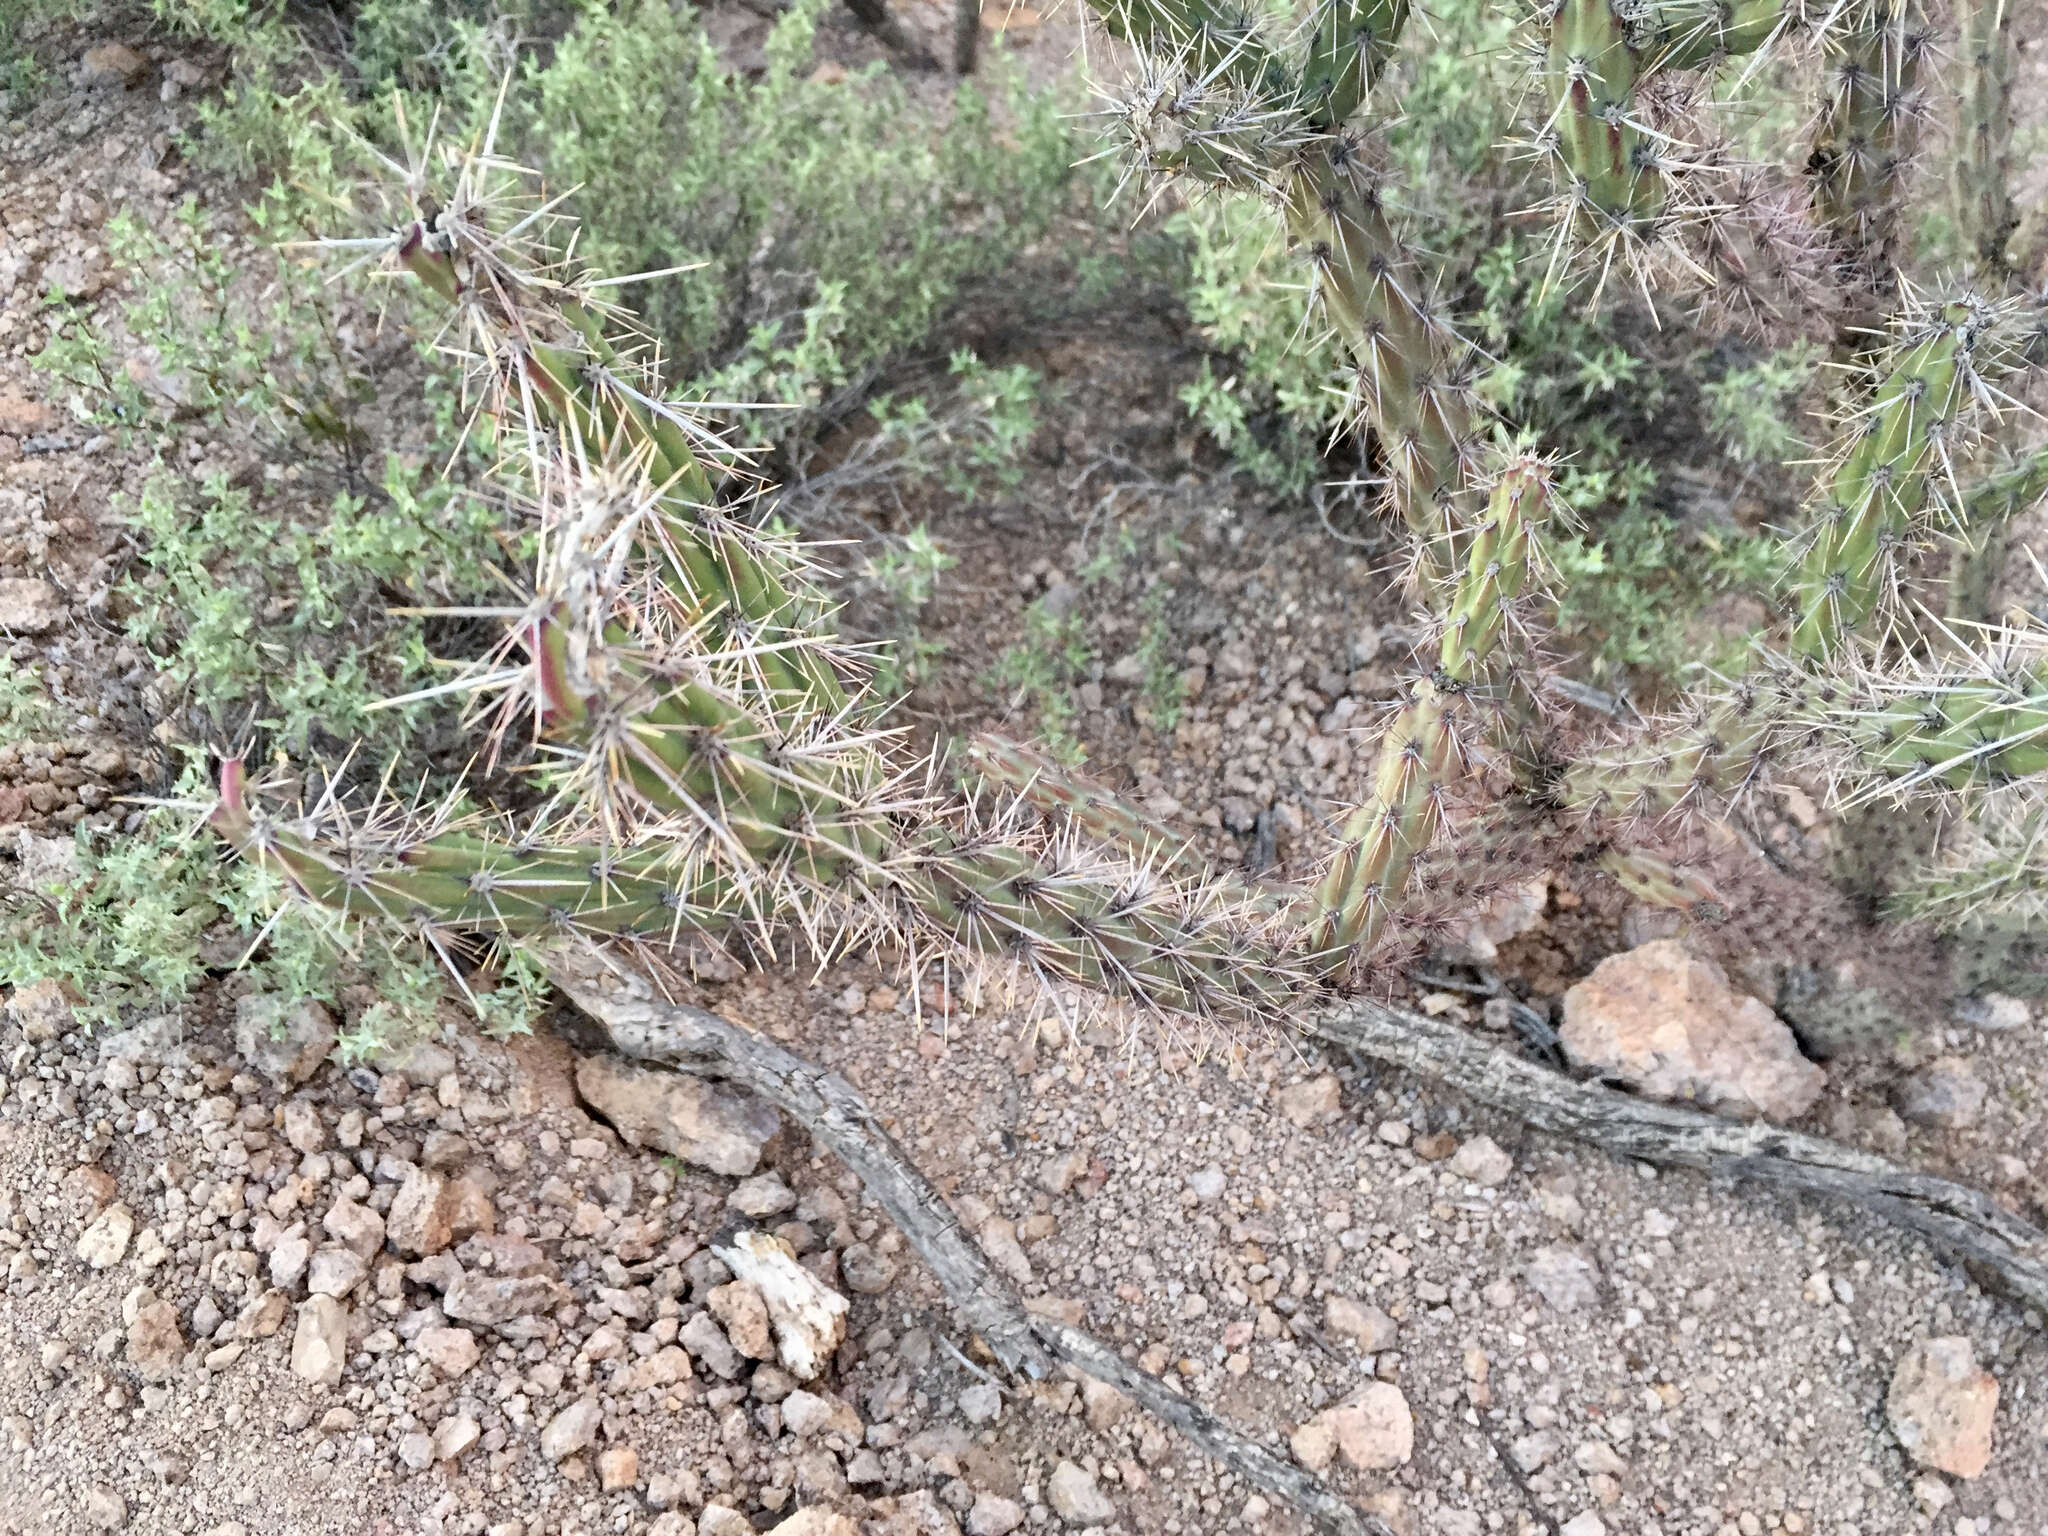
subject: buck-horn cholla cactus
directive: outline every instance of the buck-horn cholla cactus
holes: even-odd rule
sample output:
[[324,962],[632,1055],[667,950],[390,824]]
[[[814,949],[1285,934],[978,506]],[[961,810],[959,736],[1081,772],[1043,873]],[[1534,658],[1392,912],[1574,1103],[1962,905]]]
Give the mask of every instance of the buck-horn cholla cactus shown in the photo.
[[475,928],[517,939],[581,935],[667,941],[685,934],[796,936],[817,955],[881,941],[921,963],[995,961],[1196,1020],[1273,1017],[1309,975],[1273,908],[1147,849],[1106,846],[1027,814],[1014,799],[943,794],[937,762],[902,754],[867,691],[860,657],[830,639],[829,609],[800,547],[719,502],[715,450],[689,416],[666,404],[649,358],[613,343],[599,288],[547,253],[563,222],[512,193],[509,172],[486,153],[468,162],[454,194],[431,215],[413,213],[383,248],[441,302],[509,455],[499,477],[535,515],[540,547],[533,598],[505,615],[508,639],[472,681],[500,695],[498,736],[531,719],[545,804],[521,819],[383,802],[352,815],[334,795],[285,814],[229,763],[212,823],[314,902],[440,929]]
[[[1975,479],[1984,429],[2009,416],[1999,379],[2024,362],[2012,300],[1962,293],[1926,302],[1899,266],[1906,253],[1899,208],[1923,103],[1931,31],[1915,0],[1735,0],[1545,0],[1528,20],[1534,148],[1550,169],[1559,254],[1603,276],[1621,264],[1642,286],[1705,289],[1704,308],[1762,327],[1784,323],[1833,335],[1847,369],[1841,429],[1787,562],[1786,628],[1759,636],[1746,671],[1709,687],[1614,751],[1531,750],[1532,760],[1567,758],[1561,771],[1522,785],[1554,808],[1611,829],[1726,809],[1788,765],[1811,763],[1870,648],[1918,644],[1907,594],[1920,553],[1942,536],[1957,540],[1951,584],[1972,612],[1997,560],[1997,528],[2048,481],[2039,449]],[[1174,156],[1134,132],[1133,162],[1208,195],[1261,195],[1275,204],[1310,276],[1315,308],[1347,346],[1358,373],[1357,396],[1440,618],[1476,516],[1472,410],[1462,383],[1469,351],[1426,294],[1429,282],[1367,158],[1368,123],[1401,107],[1372,99],[1388,87],[1405,12],[1378,8],[1341,91],[1325,91],[1324,44],[1342,7],[1314,5],[1295,44],[1276,43],[1194,0],[1092,0],[1117,34],[1138,44],[1147,80],[1187,80],[1212,125],[1226,99],[1248,114],[1254,77],[1259,135],[1234,127],[1227,156],[1189,156],[1206,128],[1190,121]],[[1711,73],[1734,66],[1753,75],[1783,40],[1796,38],[1814,55],[1821,82],[1808,145],[1793,167],[1740,166],[1712,131]],[[1331,874],[1357,902],[1352,867],[1393,873],[1431,815],[1428,789],[1453,750],[1426,689],[1396,718],[1374,803],[1354,815]],[[1959,180],[1987,263],[2002,213],[2007,31],[1996,0],[1963,13],[1966,78]],[[1902,312],[1883,332],[1869,332],[1874,293],[1903,293]],[[1637,874],[1624,850],[1608,863],[1646,889],[1678,892],[1687,882]],[[1324,921],[1345,940],[1371,929],[1363,908]],[[1497,717],[1511,742],[1537,726],[1527,713]]]

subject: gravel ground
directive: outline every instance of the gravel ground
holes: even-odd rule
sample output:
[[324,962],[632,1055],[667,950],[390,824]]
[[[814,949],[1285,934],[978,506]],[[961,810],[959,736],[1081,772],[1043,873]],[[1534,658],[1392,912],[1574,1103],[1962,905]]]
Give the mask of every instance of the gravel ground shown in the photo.
[[[465,1031],[380,1069],[302,1063],[242,1031],[232,983],[115,1037],[74,1029],[65,1008],[16,994],[0,1033],[0,1531],[735,1536],[810,1509],[841,1511],[867,1536],[1057,1530],[1289,1532],[1297,1524],[1102,1388],[992,1383],[902,1240],[793,1126],[762,1142],[761,1183],[629,1147],[579,1103],[570,1049],[548,1036],[504,1046]],[[1362,1399],[1380,1414],[1328,1474],[1406,1535],[1547,1532],[1579,1536],[2048,1532],[2048,1366],[2040,1326],[1881,1224],[1625,1164],[1524,1130],[1421,1083],[1280,1041],[1192,1055],[1106,1019],[1073,1035],[993,1002],[931,1028],[885,974],[851,964],[811,984],[750,975],[703,997],[853,1079],[1031,1302],[1082,1321],[1277,1447],[1320,1461],[1317,1414]],[[1048,373],[1098,383],[1061,406],[1045,521],[966,517],[949,534],[966,570],[1012,573],[1003,585],[950,584],[932,619],[953,654],[932,698],[941,717],[1000,723],[973,683],[1024,603],[1074,581],[1100,489],[1062,471],[1107,449],[1187,470],[1148,501],[1139,534],[1172,528],[1195,554],[1163,576],[1189,707],[1171,734],[1147,726],[1116,663],[1136,645],[1135,586],[1081,592],[1103,664],[1074,690],[1090,762],[1237,861],[1299,859],[1320,806],[1356,789],[1358,731],[1398,678],[1402,616],[1363,559],[1291,518],[1204,492],[1173,397],[1193,353],[1137,322],[1123,375],[1086,339],[1047,344]],[[61,417],[24,361],[43,341],[42,291],[105,278],[96,234],[112,207],[158,218],[188,186],[165,149],[179,106],[156,94],[175,57],[160,48],[136,91],[78,89],[8,137],[0,217],[0,569],[18,661],[38,660],[80,728],[0,758],[1,823],[42,835],[126,814],[110,797],[158,775],[142,657],[124,652],[104,605],[124,537],[106,507],[141,464]],[[2038,1017],[2008,1034],[1928,1030],[1900,1053],[1834,1062],[1818,1124],[2039,1206],[2048,1096]],[[2000,1388],[1989,1469],[1966,1480],[1911,1467],[1884,1411],[1897,1363],[1933,1336],[1963,1336]],[[852,1305],[843,1346],[814,1383],[768,1359],[751,1301],[712,1252],[742,1219],[771,1227]],[[1646,921],[1559,878],[1543,925],[1502,961],[1540,1000]],[[1892,1111],[1902,1074],[1941,1052],[1966,1057],[1988,1100],[1972,1125],[1922,1126]],[[1721,947],[1782,921],[1764,904]],[[1839,930],[1795,907],[1806,944]]]

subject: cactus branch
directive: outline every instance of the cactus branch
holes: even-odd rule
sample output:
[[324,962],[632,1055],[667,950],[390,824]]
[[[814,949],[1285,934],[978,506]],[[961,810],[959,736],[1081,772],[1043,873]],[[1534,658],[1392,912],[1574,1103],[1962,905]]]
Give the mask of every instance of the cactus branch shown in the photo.
[[1954,194],[1958,221],[1977,262],[1992,272],[2004,270],[2006,245],[2018,223],[2008,180],[2013,123],[2011,96],[2014,69],[2010,0],[1956,0],[1957,52],[1961,68]]

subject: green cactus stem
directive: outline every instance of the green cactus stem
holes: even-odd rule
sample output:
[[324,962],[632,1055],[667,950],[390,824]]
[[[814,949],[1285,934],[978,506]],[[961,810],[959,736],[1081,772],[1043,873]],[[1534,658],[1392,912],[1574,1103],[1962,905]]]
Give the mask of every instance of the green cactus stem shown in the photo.
[[1467,736],[1473,696],[1508,620],[1508,610],[1530,583],[1534,537],[1549,514],[1550,477],[1544,461],[1524,454],[1509,466],[1492,489],[1484,522],[1474,531],[1442,633],[1436,670],[1415,684],[1381,742],[1370,796],[1352,814],[1316,891],[1317,950],[1333,973],[1354,972],[1368,963],[1388,924],[1400,909],[1416,860],[1434,843],[1444,823],[1447,801],[1468,772]]
[[1799,615],[1791,643],[1799,656],[1828,657],[1872,618],[1895,591],[1901,565],[1933,492],[1936,505],[1943,504],[1935,478],[1949,475],[1986,372],[1995,366],[1996,308],[1966,297],[1948,302],[1906,328],[1891,349],[1889,365],[1873,396],[1854,421],[1850,443],[1828,475],[1797,581]]
[[1313,126],[1324,131],[1340,131],[1359,112],[1373,86],[1393,56],[1408,18],[1409,0],[1318,0],[1309,21],[1309,42],[1301,73],[1303,100]]
[[1343,140],[1308,150],[1286,192],[1285,213],[1292,242],[1309,260],[1316,300],[1352,356],[1361,409],[1377,435],[1388,476],[1388,495],[1415,540],[1417,562],[1427,589],[1457,570],[1456,540],[1473,454],[1473,405],[1464,373],[1467,358],[1463,342],[1431,304],[1419,262],[1395,233],[1375,183]]
[[2018,222],[2010,192],[2009,163],[2013,126],[2011,95],[2014,68],[2010,0],[1956,0],[1957,58],[1960,65],[1954,196],[1958,223],[1976,260],[1992,272],[2004,269],[2006,246]]
[[1918,102],[1919,76],[1931,36],[1915,0],[1846,0],[1820,33],[1826,80],[1807,167],[1816,214],[1874,283],[1890,271],[1902,174],[1908,162]]

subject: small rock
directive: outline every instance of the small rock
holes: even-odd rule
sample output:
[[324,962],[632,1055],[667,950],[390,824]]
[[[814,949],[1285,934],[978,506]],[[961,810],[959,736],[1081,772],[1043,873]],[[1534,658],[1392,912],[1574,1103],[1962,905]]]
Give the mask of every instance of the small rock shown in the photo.
[[1281,1114],[1295,1126],[1306,1129],[1332,1119],[1339,1111],[1339,1081],[1334,1074],[1326,1073],[1312,1079],[1292,1085],[1281,1092],[1279,1102]]
[[293,1373],[302,1379],[331,1387],[340,1383],[347,1356],[348,1309],[338,1300],[330,1296],[313,1296],[299,1307],[299,1320],[294,1337],[290,1363]]
[[1336,1436],[1333,1422],[1325,1415],[1318,1415],[1296,1428],[1290,1437],[1290,1448],[1298,1461],[1310,1471],[1320,1474],[1328,1469],[1336,1455]]
[[110,41],[97,44],[86,50],[81,61],[80,79],[84,85],[97,87],[132,87],[148,76],[150,69],[149,60],[135,49],[123,43]]
[[1546,1246],[1533,1251],[1525,1267],[1525,1277],[1529,1285],[1552,1307],[1561,1312],[1575,1312],[1598,1306],[1600,1298],[1599,1274],[1596,1265],[1584,1251],[1576,1247]]
[[240,1311],[235,1322],[235,1337],[242,1340],[272,1337],[278,1332],[290,1311],[291,1302],[284,1291],[272,1287],[247,1303]]
[[1347,1463],[1358,1470],[1385,1470],[1407,1463],[1413,1451],[1413,1419],[1403,1393],[1390,1382],[1370,1382],[1351,1399],[1317,1416],[1328,1421],[1338,1450]]
[[124,1203],[109,1206],[86,1228],[77,1245],[77,1256],[95,1270],[105,1270],[120,1262],[125,1255],[135,1230],[135,1223],[132,1213]]
[[126,1327],[126,1352],[129,1363],[147,1380],[162,1380],[176,1370],[183,1359],[185,1344],[177,1311],[171,1304],[156,1297],[154,1292],[143,1290],[134,1297],[137,1301]]
[[1221,1197],[1226,1187],[1225,1175],[1220,1167],[1212,1164],[1192,1174],[1188,1181],[1189,1187],[1199,1200],[1211,1202]]
[[444,1418],[436,1427],[432,1436],[434,1456],[437,1461],[451,1462],[457,1460],[481,1440],[481,1427],[476,1419],[466,1414],[457,1414]]
[[1966,1129],[1980,1122],[1988,1091],[1966,1058],[1951,1056],[1939,1058],[1906,1079],[1894,1092],[1893,1101],[1899,1115],[1909,1122],[1936,1129]]
[[403,1465],[414,1471],[423,1471],[435,1461],[433,1438],[423,1431],[414,1431],[401,1436],[398,1446],[398,1458]]
[[441,1302],[444,1314],[452,1320],[499,1326],[519,1317],[546,1313],[566,1299],[568,1292],[558,1281],[542,1275],[496,1276],[466,1272],[448,1288]]
[[369,1265],[351,1249],[330,1245],[321,1249],[312,1256],[307,1273],[308,1289],[312,1294],[336,1298],[345,1298],[368,1276]]
[[278,1083],[296,1086],[310,1077],[331,1054],[339,1038],[330,1012],[318,1001],[302,1001],[286,1011],[289,999],[273,994],[250,994],[237,1001],[234,1029],[236,1050],[251,1067]]
[[636,1451],[630,1446],[612,1446],[602,1452],[597,1460],[601,1490],[608,1493],[620,1492],[635,1487],[639,1481],[639,1459]]
[[1116,1508],[1099,1487],[1094,1477],[1074,1462],[1063,1460],[1056,1465],[1047,1482],[1048,1499],[1055,1513],[1069,1525],[1106,1525],[1116,1518]]
[[737,1281],[714,1288],[706,1297],[707,1308],[723,1327],[725,1336],[741,1354],[753,1360],[764,1361],[774,1357],[774,1347],[766,1302],[754,1286]]
[[1008,1536],[1025,1522],[1026,1511],[1023,1505],[1014,1500],[1002,1497],[990,1492],[982,1492],[976,1496],[967,1516],[968,1536]]
[[780,1403],[784,1428],[802,1440],[829,1431],[838,1433],[858,1440],[864,1427],[851,1406],[839,1398],[798,1389],[790,1392]]
[[991,1216],[982,1222],[976,1234],[979,1245],[992,1264],[1018,1286],[1029,1286],[1034,1278],[1034,1272],[1018,1238],[1016,1224],[1007,1218]]
[[1550,1462],[1562,1448],[1562,1436],[1554,1429],[1542,1429],[1520,1436],[1511,1443],[1509,1450],[1510,1458],[1518,1470],[1526,1475],[1535,1473]]
[[1130,1398],[1111,1384],[1090,1377],[1082,1383],[1081,1392],[1084,1414],[1090,1427],[1099,1433],[1106,1432],[1125,1417],[1132,1405]]
[[594,1397],[585,1397],[576,1401],[556,1415],[543,1430],[540,1443],[542,1454],[550,1461],[559,1463],[595,1444],[603,1416],[601,1404]]
[[302,1232],[281,1237],[271,1250],[268,1261],[268,1273],[272,1287],[282,1291],[295,1291],[307,1275],[313,1251],[313,1244]]
[[1550,877],[1546,874],[1522,881],[1498,892],[1488,900],[1466,926],[1459,948],[1464,952],[1462,957],[1482,965],[1490,965],[1498,958],[1499,946],[1537,927],[1542,921],[1550,896]]
[[323,1151],[327,1143],[327,1130],[317,1107],[307,1101],[294,1099],[283,1106],[283,1133],[288,1144],[301,1154],[311,1154]]
[[454,1379],[463,1376],[477,1364],[481,1356],[481,1350],[475,1335],[465,1329],[450,1327],[431,1327],[422,1330],[414,1340],[413,1349],[445,1378]]
[[719,1175],[742,1177],[753,1174],[767,1144],[781,1127],[777,1112],[760,1101],[685,1075],[635,1067],[609,1055],[579,1059],[576,1069],[577,1093],[631,1145],[656,1149]]
[[407,1172],[386,1216],[386,1238],[400,1253],[423,1258],[443,1251],[453,1239],[453,1228],[449,1213],[449,1186],[444,1176],[412,1166]]
[[0,578],[0,632],[15,635],[39,635],[56,628],[65,618],[65,610],[62,595],[48,582],[32,578]]
[[822,1506],[813,1506],[798,1511],[772,1528],[767,1536],[859,1536],[859,1528],[848,1516]]
[[344,1196],[335,1201],[324,1218],[322,1225],[325,1233],[367,1261],[372,1260],[383,1246],[385,1238],[385,1221],[378,1213]]
[[1916,1463],[1964,1480],[1980,1476],[1988,1465],[1999,1390],[1996,1380],[1977,1366],[1971,1341],[1965,1336],[1944,1336],[1921,1341],[1906,1353],[1896,1369],[1886,1400],[1887,1419],[1901,1445]]
[[1480,1135],[1467,1140],[1450,1160],[1450,1167],[1453,1173],[1471,1182],[1487,1188],[1497,1187],[1506,1181],[1514,1169],[1511,1157],[1488,1136]]
[[1962,1000],[1954,1010],[1958,1021],[1987,1032],[2002,1032],[2027,1027],[2033,1021],[2033,1009],[2026,1000],[2007,994],[1992,992]]
[[[756,1536],[753,1524],[739,1511],[723,1504],[713,1503],[704,1506],[696,1522],[697,1536]],[[668,1519],[677,1512],[671,1511],[661,1518]]]
[[1607,1441],[1594,1439],[1582,1443],[1573,1454],[1574,1463],[1580,1471],[1592,1475],[1622,1476],[1627,1466],[1619,1455]]
[[887,1292],[893,1284],[898,1271],[896,1264],[869,1244],[856,1242],[848,1245],[839,1254],[840,1275],[846,1286],[857,1294],[878,1295]]
[[797,1197],[777,1174],[765,1173],[743,1180],[727,1197],[726,1204],[746,1217],[760,1219],[782,1214],[793,1209],[797,1203]]
[[1559,1536],[1606,1536],[1606,1528],[1596,1511],[1586,1510],[1574,1517],[1559,1528]]
[[990,1383],[976,1383],[960,1391],[958,1401],[961,1414],[974,1426],[983,1426],[994,1422],[1001,1413],[1002,1400],[999,1389]]
[[814,1380],[844,1340],[848,1302],[799,1264],[789,1244],[764,1232],[743,1231],[735,1235],[731,1246],[712,1250],[740,1282],[752,1285],[766,1305],[781,1364],[802,1380]]
[[1375,1354],[1394,1345],[1398,1329],[1395,1320],[1377,1306],[1334,1293],[1325,1301],[1324,1322],[1330,1331],[1355,1342],[1362,1352]]
[[683,1325],[678,1335],[679,1342],[693,1359],[724,1380],[735,1380],[744,1368],[744,1359],[708,1312],[699,1312]]
[[[62,984],[55,979],[47,978],[14,989],[7,1002],[6,1012],[30,1043],[47,1043],[68,1033],[75,1022],[75,1003]],[[4,627],[5,611],[0,608],[0,627]]]
[[95,1484],[88,1491],[85,1503],[85,1512],[88,1522],[98,1529],[111,1531],[121,1529],[128,1523],[129,1513],[125,1499],[119,1492],[102,1484]]
[[1762,1001],[1733,991],[1718,964],[1690,952],[1678,940],[1661,939],[1608,958],[1566,993],[1561,1043],[1575,1066],[1620,1078],[1650,1098],[1696,1102],[1717,1113],[1784,1121],[1809,1109],[1826,1081],[1824,1071],[1801,1056],[1791,1031]]

